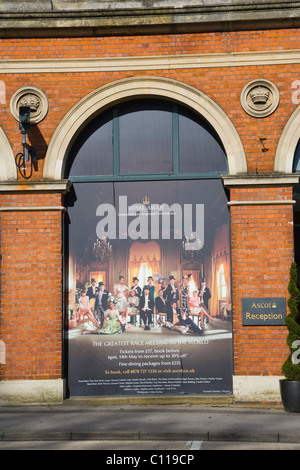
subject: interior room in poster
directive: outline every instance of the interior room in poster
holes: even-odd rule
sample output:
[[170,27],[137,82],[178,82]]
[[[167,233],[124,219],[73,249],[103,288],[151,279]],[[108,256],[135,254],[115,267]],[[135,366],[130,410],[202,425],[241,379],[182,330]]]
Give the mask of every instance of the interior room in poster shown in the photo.
[[220,179],[202,180],[74,183],[69,202],[69,232],[67,281],[68,285],[67,353],[68,357],[68,384],[70,396],[130,396],[191,394],[196,395],[227,395],[232,393],[232,345],[229,222],[227,199]]

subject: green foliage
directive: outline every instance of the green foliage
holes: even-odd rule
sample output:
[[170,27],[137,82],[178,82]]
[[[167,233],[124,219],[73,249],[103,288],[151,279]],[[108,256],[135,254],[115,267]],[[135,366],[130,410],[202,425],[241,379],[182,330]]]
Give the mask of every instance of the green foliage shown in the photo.
[[290,296],[288,301],[289,315],[287,315],[285,323],[289,332],[287,338],[287,344],[290,350],[289,356],[285,362],[282,367],[282,371],[287,380],[300,381],[300,364],[293,364],[292,356],[295,351],[293,347],[294,342],[300,339],[300,317],[299,312],[300,294],[299,290],[297,286],[297,267],[295,262],[293,262],[290,269],[290,279],[288,289]]

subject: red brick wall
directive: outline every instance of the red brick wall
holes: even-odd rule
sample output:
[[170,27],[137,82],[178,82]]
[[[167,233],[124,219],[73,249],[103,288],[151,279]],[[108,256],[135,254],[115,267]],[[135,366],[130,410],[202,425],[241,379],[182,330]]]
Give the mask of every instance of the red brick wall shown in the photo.
[[[6,83],[7,105],[0,105],[1,113],[1,124],[13,146],[14,153],[20,150],[20,140],[16,123],[10,112],[9,101],[14,92],[24,85],[35,85],[47,94],[50,104],[50,110],[47,117],[38,127],[40,135],[33,135],[34,143],[39,143],[38,150],[40,156],[44,156],[46,148],[58,124],[67,112],[83,97],[100,86],[122,78],[139,75],[160,76],[182,81],[204,92],[220,105],[233,122],[243,142],[247,158],[249,172],[272,172],[274,155],[283,128],[297,105],[292,103],[292,83],[300,78],[300,64],[277,65],[218,68],[118,72],[6,74],[0,77]],[[221,53],[296,49],[300,33],[299,28],[290,30],[195,34],[180,35],[94,38],[12,39],[0,39],[0,59],[38,59],[140,56]],[[240,94],[244,86],[250,81],[259,78],[269,79],[278,87],[280,94],[280,106],[274,114],[264,119],[256,119],[247,115],[242,109],[240,103]],[[259,137],[267,138],[265,144],[270,150],[262,155]],[[42,174],[43,160],[39,162],[39,171],[33,175],[38,179]]]
[[[6,364],[1,366],[1,380],[18,379],[52,379],[61,377],[62,325],[62,293],[61,211],[2,211],[1,214],[1,319],[1,338],[6,344]],[[0,197],[1,207],[42,206],[61,206],[61,196],[56,194],[13,194]]]
[[[234,337],[234,358],[235,374],[240,375],[281,375],[281,366],[287,356],[286,338],[287,332],[285,327],[277,326],[262,326],[256,327],[242,326],[242,298],[251,297],[288,297],[287,287],[289,280],[289,271],[293,256],[293,204],[281,205],[271,204],[243,205],[231,206],[232,279],[232,291],[234,302],[234,315],[233,319]],[[269,201],[281,199],[292,199],[292,189],[287,187],[254,188],[236,189],[231,190],[231,201]]]
[[[283,129],[297,105],[291,102],[292,83],[300,78],[300,65],[277,65],[144,71],[65,73],[0,74],[0,79],[5,82],[7,103],[0,105],[1,125],[11,144],[15,154],[21,150],[21,138],[17,123],[10,113],[9,104],[12,95],[22,86],[36,86],[47,94],[50,106],[48,116],[31,133],[30,142],[36,146],[39,157],[43,157],[53,134],[65,114],[84,96],[103,85],[123,78],[137,76],[159,76],[181,81],[202,91],[219,104],[235,125],[244,146],[249,173],[272,173],[277,144]],[[30,378],[55,378],[61,376],[61,212],[1,212],[1,337],[7,344],[7,364],[1,368],[1,379]],[[293,217],[291,205],[231,206],[234,325],[234,361],[236,374],[280,374],[280,368],[286,353],[285,339],[286,331],[284,327],[262,328],[247,328],[241,326],[241,298],[249,296],[286,296],[289,267],[293,257],[293,228],[291,224]],[[283,50],[296,49],[300,36],[300,29],[264,31],[128,37],[28,39],[0,39],[0,59],[40,59],[169,55]],[[275,113],[264,119],[256,119],[247,115],[240,106],[240,93],[248,81],[263,77],[273,82],[280,91],[280,104]],[[265,188],[231,189],[231,200],[292,198],[291,188]],[[60,204],[60,196],[56,194],[41,195],[25,194],[3,195],[0,200],[1,205]],[[43,172],[43,159],[40,159],[38,172],[34,172],[32,179],[41,179]],[[262,154],[261,137],[266,138],[265,144],[269,151]]]

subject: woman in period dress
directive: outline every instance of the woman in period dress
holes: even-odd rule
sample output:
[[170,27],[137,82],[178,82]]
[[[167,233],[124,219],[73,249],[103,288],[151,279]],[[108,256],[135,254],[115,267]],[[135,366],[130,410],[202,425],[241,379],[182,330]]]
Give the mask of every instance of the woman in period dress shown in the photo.
[[183,319],[187,318],[188,314],[188,300],[190,296],[189,289],[189,279],[190,275],[184,275],[182,281],[183,285],[181,289],[181,308],[180,306],[181,315]]
[[198,292],[197,291],[193,291],[193,296],[189,298],[189,309],[192,314],[200,316],[200,325],[203,330],[204,324],[204,316],[208,317],[212,322],[214,319],[209,313],[204,303],[203,304],[198,296]]
[[126,320],[128,312],[128,305],[127,296],[129,292],[129,287],[127,287],[124,283],[124,277],[120,275],[119,279],[119,283],[114,286],[114,294],[117,300],[116,309],[119,311],[124,322],[126,322]]
[[92,312],[92,311],[88,296],[86,296],[86,290],[82,290],[81,293],[81,297],[79,300],[79,308],[77,312],[77,320],[80,324],[82,321],[82,326],[84,326],[84,319],[85,315],[87,316],[89,320],[93,323],[96,328],[100,328],[100,325],[95,318]]
[[131,323],[133,323],[134,322],[134,318],[139,314],[139,302],[140,300],[135,289],[131,289],[128,299],[128,313],[131,317]]
[[120,334],[124,331],[125,327],[121,322],[119,318],[119,313],[113,301],[109,301],[108,304],[108,308],[105,313],[105,316],[103,326],[98,332],[100,334],[108,334],[106,335],[115,334]]

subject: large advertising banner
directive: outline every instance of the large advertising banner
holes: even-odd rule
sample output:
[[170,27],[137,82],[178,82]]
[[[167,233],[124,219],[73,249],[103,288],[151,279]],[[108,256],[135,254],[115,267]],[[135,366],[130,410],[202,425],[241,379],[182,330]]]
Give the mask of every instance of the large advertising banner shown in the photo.
[[75,183],[69,197],[68,208],[69,217],[67,326],[68,384],[70,396],[150,396],[188,394],[199,395],[232,395],[232,345],[229,222],[227,200],[221,180],[201,180]]

